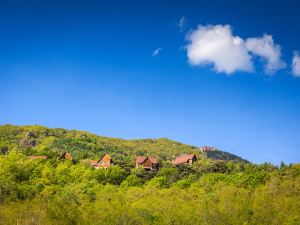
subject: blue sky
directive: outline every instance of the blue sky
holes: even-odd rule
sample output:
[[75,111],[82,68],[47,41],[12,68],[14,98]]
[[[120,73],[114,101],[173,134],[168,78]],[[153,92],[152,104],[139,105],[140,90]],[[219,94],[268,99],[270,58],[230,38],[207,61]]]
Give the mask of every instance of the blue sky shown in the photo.
[[[286,162],[300,162],[300,79],[295,66],[293,72],[292,59],[297,59],[295,51],[300,51],[300,15],[298,11],[300,4],[296,1],[244,1],[242,5],[237,1],[167,1],[34,1],[0,1],[0,107],[0,125],[9,123],[18,125],[37,124],[53,127],[86,130],[100,135],[125,138],[152,138],[165,137],[196,146],[211,145],[238,155],[257,163],[268,161],[273,163]],[[222,35],[220,39],[215,39],[215,33]],[[268,63],[274,70],[266,70]],[[218,47],[214,51],[206,46]],[[272,35],[269,39],[265,35]]]

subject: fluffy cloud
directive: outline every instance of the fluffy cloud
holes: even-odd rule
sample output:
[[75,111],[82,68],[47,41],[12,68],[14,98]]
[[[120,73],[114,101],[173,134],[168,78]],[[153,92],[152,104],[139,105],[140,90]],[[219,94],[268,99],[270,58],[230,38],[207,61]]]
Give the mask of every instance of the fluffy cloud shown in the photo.
[[231,27],[228,25],[219,25],[211,26],[213,25],[203,26],[199,25],[197,29],[187,34],[188,45],[186,46],[189,63],[193,65],[202,65],[211,64],[216,72],[221,72],[229,74],[239,71],[252,72],[254,71],[253,60],[253,56],[258,56],[266,61],[265,70],[266,74],[273,74],[278,70],[286,67],[286,63],[281,60],[281,48],[278,44],[274,43],[272,36],[267,35],[257,38],[249,38],[245,41],[238,36],[233,35]]
[[155,56],[159,55],[162,49],[163,48],[157,48],[153,51],[152,56]]
[[241,38],[237,36],[233,36],[230,25],[203,26],[199,25],[197,29],[191,32],[187,35],[187,39],[190,43],[186,46],[187,54],[190,64],[194,65],[198,65],[213,64],[214,68],[217,72],[222,72],[230,74],[236,71],[245,71],[249,72],[253,70],[253,65],[251,60],[251,56],[249,55],[244,42]]
[[294,54],[292,62],[292,71],[294,76],[299,77],[300,77],[300,57],[298,52],[294,52]]
[[271,35],[264,35],[263,37],[259,38],[248,38],[246,41],[246,48],[247,48],[249,52],[262,58],[266,60],[265,71],[266,73],[271,74],[275,73],[277,70],[282,69],[286,67],[286,63],[284,63],[281,59],[281,47],[277,44],[275,44]]

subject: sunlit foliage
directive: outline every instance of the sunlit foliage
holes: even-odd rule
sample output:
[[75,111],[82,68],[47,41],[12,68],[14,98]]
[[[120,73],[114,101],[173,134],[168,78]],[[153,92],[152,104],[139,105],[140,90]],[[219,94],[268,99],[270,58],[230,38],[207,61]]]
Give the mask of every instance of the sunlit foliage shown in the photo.
[[[173,151],[177,154],[189,150],[193,152],[193,148],[174,144],[175,150],[160,155],[166,158],[159,171],[146,171],[134,168],[132,159],[137,151],[145,152],[149,143],[144,145],[142,141],[133,142],[129,144],[121,139],[111,139],[98,137],[84,132],[72,131],[66,131],[62,129],[49,129],[41,127],[32,127],[28,130],[19,132],[14,127],[6,126],[0,130],[0,144],[2,151],[0,155],[0,224],[47,224],[137,224],[175,224],[208,224],[252,224],[300,224],[300,164],[274,166],[268,163],[258,165],[244,162],[224,161],[218,161],[202,158],[192,166],[172,166],[167,159],[172,156]],[[102,169],[97,170],[80,161],[81,158],[96,157],[99,153],[107,151],[117,156],[117,165],[106,170]],[[60,149],[77,152],[76,161],[56,161],[56,154]],[[46,154],[50,157],[46,160],[42,159],[28,160],[28,153]],[[64,135],[65,141],[58,141]],[[158,146],[155,152],[161,150]],[[83,145],[81,138],[85,140]]]

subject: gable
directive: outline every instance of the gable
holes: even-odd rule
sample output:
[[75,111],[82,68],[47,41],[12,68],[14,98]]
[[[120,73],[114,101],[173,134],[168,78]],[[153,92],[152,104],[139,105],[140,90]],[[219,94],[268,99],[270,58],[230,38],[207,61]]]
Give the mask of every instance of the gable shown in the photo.
[[147,157],[142,164],[145,166],[152,166],[153,163],[152,162],[150,159],[150,158]]
[[101,162],[111,162],[111,159],[109,155],[107,154],[103,155],[98,161],[98,163]]
[[137,162],[135,163],[140,163],[141,164],[145,161],[146,157],[142,156],[137,156],[135,160]]
[[58,160],[65,159],[69,160],[73,160],[72,154],[68,152],[65,152],[57,158]]

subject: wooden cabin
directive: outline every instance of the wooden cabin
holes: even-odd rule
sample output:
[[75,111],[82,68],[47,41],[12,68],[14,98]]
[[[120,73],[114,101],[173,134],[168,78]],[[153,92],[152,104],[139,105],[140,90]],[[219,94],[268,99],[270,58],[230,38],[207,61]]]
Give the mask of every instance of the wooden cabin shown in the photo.
[[96,169],[102,168],[107,169],[109,167],[114,165],[114,163],[110,156],[106,153],[98,160],[85,160],[83,161],[84,163],[89,162],[90,165]]
[[96,161],[98,168],[98,169],[101,168],[107,169],[109,167],[113,165],[114,165],[114,163],[110,156],[106,153],[100,158],[100,159]]
[[176,158],[173,162],[173,164],[178,165],[185,164],[192,165],[196,160],[197,162],[197,158],[195,154],[186,154],[182,155]]
[[155,157],[141,156],[137,156],[135,160],[135,168],[142,168],[146,170],[158,170],[158,161]]
[[63,160],[64,159],[72,161],[73,159],[73,157],[71,153],[67,152],[63,152],[57,159],[58,160]]

